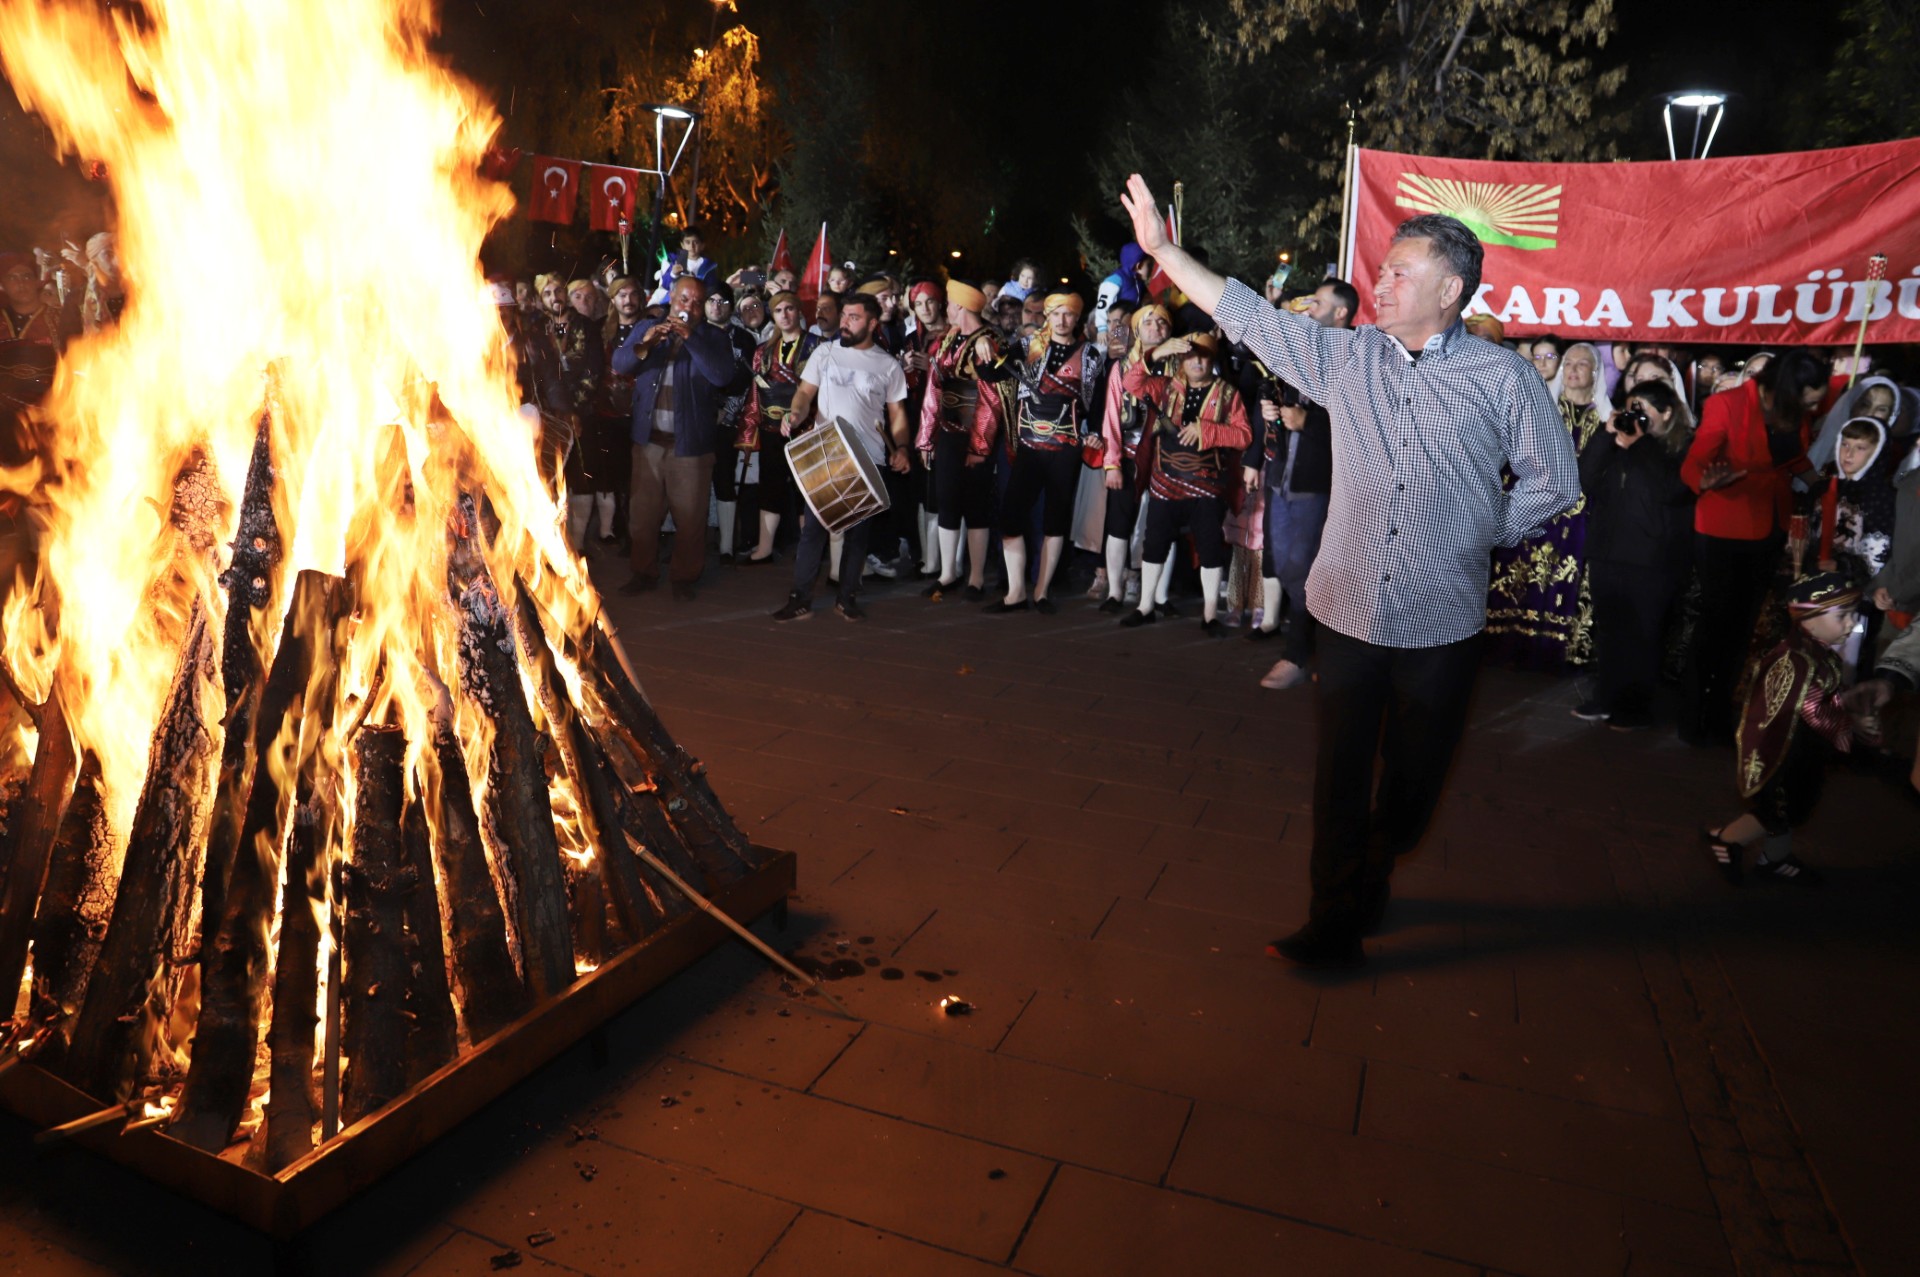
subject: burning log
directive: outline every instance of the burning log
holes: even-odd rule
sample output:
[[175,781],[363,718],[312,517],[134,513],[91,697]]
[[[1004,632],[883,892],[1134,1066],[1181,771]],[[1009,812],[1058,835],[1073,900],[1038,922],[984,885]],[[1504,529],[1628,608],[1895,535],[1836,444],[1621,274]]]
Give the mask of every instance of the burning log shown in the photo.
[[34,714],[41,732],[28,787],[11,806],[8,818],[12,844],[0,890],[0,1005],[9,1017],[25,969],[36,904],[42,892],[56,835],[75,780],[77,757],[75,744],[56,693]]
[[454,976],[461,993],[461,1008],[469,1039],[477,1045],[529,1010],[532,1003],[508,948],[503,910],[487,861],[468,778],[452,728],[450,706],[436,716],[435,748],[424,784],[438,817],[434,846],[447,893],[447,926]]
[[[575,970],[564,880],[547,786],[531,782],[546,775],[545,762],[522,688],[510,618],[497,590],[483,569],[468,568],[470,575],[457,594],[460,622],[459,657],[463,689],[493,724],[485,800],[487,823],[520,944],[527,986],[537,1001],[556,995],[574,982]],[[462,521],[470,536],[477,531],[477,519],[469,501]],[[478,552],[468,544],[467,563],[478,563]]]
[[[259,636],[275,602],[281,539],[273,508],[274,470],[272,460],[270,414],[263,413],[258,424],[229,564],[220,579],[229,597],[221,648],[221,665],[226,707],[226,729],[201,882],[202,935],[199,955],[203,973],[217,960],[218,927],[225,913],[224,901],[237,850],[247,845],[241,830],[262,742],[257,740],[252,721],[260,708],[262,661]],[[273,731],[279,723],[269,714]]]
[[123,1099],[144,1073],[154,1045],[149,1028],[164,1014],[164,978],[182,927],[196,858],[193,837],[206,786],[210,746],[199,703],[212,655],[207,619],[195,601],[172,685],[149,752],[149,763],[129,837],[110,922],[71,1039],[64,1072],[76,1086],[106,1101]]
[[[279,854],[290,797],[274,767],[264,764],[276,753],[291,756],[297,751],[307,701],[331,702],[331,660],[320,696],[307,697],[318,658],[331,653],[333,632],[348,606],[346,583],[317,572],[303,571],[297,580],[279,648],[262,694],[255,698],[254,740],[243,752],[255,760],[251,784],[229,867],[230,882],[221,896],[222,913],[201,923],[212,942],[204,945],[199,1016],[180,1115],[172,1127],[175,1137],[212,1152],[227,1146],[242,1115],[253,1073],[270,959],[267,942],[280,870]],[[222,869],[209,857],[203,873],[203,900],[214,897],[210,879]]]
[[273,1013],[269,1029],[270,1087],[266,1113],[267,1169],[277,1172],[311,1151],[317,1111],[314,1092],[314,1050],[317,1015],[320,912],[324,904],[323,853],[332,836],[335,808],[317,774],[320,765],[318,747],[303,752],[285,866],[280,930],[273,985]]
[[111,855],[111,835],[99,791],[100,763],[91,752],[82,761],[78,780],[59,829],[33,929],[34,1019],[53,1028],[56,1034],[40,1047],[37,1058],[50,1065],[64,1052],[65,1021],[80,1006],[105,923],[104,911],[88,907],[107,893],[105,862]]
[[425,803],[418,795],[409,801],[402,824],[407,882],[403,905],[408,951],[407,1013],[410,1023],[406,1048],[406,1082],[411,1087],[454,1057],[458,1049],[458,1037],[442,939],[442,920],[435,884]]
[[351,861],[346,870],[342,1052],[346,1059],[341,1118],[348,1126],[398,1095],[406,1088],[406,995],[408,958],[405,933],[405,898],[409,890],[402,833],[404,734],[397,726],[368,724],[356,738],[356,792]]
[[581,818],[617,921],[630,939],[636,941],[651,933],[669,911],[657,890],[642,880],[639,864],[626,843],[612,790],[593,751],[591,736],[572,703],[548,645],[534,604],[521,582],[516,582],[520,592],[516,612],[519,641],[529,660],[540,705],[564,765],[582,801]]

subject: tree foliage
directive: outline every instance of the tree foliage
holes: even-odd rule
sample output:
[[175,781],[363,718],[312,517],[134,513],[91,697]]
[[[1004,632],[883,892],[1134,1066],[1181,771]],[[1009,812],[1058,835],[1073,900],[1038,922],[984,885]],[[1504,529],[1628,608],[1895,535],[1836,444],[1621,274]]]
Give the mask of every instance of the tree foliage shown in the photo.
[[1912,74],[1912,52],[1920,43],[1920,0],[1846,0],[1839,15],[1845,34],[1822,78],[1798,95],[1797,109],[1792,113],[1795,145],[1817,147],[1851,145],[1920,136],[1920,80]]
[[1616,28],[1612,0],[1229,0],[1229,12],[1212,34],[1254,65],[1275,52],[1292,55],[1289,77],[1322,112],[1324,141],[1307,147],[1324,192],[1303,217],[1300,232],[1330,242],[1338,222],[1344,134],[1334,113],[1348,103],[1355,116],[1355,140],[1361,146],[1414,153],[1528,161],[1581,161],[1613,158],[1625,118],[1611,107],[1627,76],[1624,68],[1603,69],[1598,58]]
[[[1153,75],[1137,78],[1124,95],[1123,108],[1091,155],[1091,167],[1098,189],[1118,195],[1130,173],[1142,172],[1162,198],[1170,198],[1174,181],[1184,184],[1182,241],[1204,248],[1215,269],[1261,279],[1272,269],[1276,251],[1291,244],[1302,212],[1312,201],[1311,179],[1288,157],[1277,124],[1290,116],[1294,95],[1270,65],[1249,75],[1234,51],[1204,34],[1199,9],[1184,5],[1163,11],[1161,37],[1154,41]],[[1075,218],[1075,229],[1089,270],[1099,275],[1114,269],[1118,247],[1098,241],[1085,221]]]

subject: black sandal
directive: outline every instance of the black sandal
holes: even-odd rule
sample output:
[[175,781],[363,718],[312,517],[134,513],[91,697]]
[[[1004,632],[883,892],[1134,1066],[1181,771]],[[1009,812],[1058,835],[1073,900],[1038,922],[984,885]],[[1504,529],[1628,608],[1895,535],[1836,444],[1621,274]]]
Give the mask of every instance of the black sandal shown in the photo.
[[1745,847],[1741,844],[1727,841],[1720,837],[1720,830],[1704,829],[1700,832],[1702,840],[1712,857],[1716,867],[1731,886],[1741,886],[1744,875],[1743,859]]

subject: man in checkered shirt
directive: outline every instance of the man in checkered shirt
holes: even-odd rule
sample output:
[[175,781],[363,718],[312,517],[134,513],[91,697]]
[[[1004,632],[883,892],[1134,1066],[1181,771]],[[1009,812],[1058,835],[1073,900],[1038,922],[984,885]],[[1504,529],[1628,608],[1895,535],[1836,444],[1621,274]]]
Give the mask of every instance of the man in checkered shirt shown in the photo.
[[[1493,546],[1514,546],[1577,501],[1580,489],[1572,441],[1542,381],[1518,354],[1466,334],[1459,316],[1480,285],[1482,248],[1466,225],[1443,215],[1416,216],[1398,227],[1375,284],[1376,323],[1352,329],[1329,329],[1271,306],[1245,285],[1214,274],[1169,240],[1151,192],[1137,174],[1122,197],[1139,242],[1176,285],[1278,374],[1329,409],[1333,434],[1333,485],[1323,541],[1307,583],[1307,608],[1320,625],[1311,913],[1302,929],[1267,946],[1270,954],[1308,965],[1350,965],[1365,960],[1360,939],[1382,919],[1395,858],[1416,846],[1434,810],[1462,730],[1478,665]],[[1376,754],[1384,763],[1376,793]]]

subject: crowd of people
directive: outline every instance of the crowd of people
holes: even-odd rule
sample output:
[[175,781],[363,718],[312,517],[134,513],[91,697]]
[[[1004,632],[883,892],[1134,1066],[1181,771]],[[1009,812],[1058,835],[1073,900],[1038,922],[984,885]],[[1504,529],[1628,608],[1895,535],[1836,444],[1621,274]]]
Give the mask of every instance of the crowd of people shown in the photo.
[[[1195,593],[1201,633],[1275,643],[1262,686],[1283,692],[1317,678],[1319,635],[1337,601],[1309,601],[1341,467],[1394,471],[1402,459],[1336,443],[1333,370],[1303,375],[1300,350],[1249,341],[1258,324],[1185,292],[1163,270],[1177,246],[1129,243],[1093,295],[1044,289],[1036,263],[1017,261],[1004,282],[899,277],[841,262],[804,299],[792,271],[746,267],[724,278],[694,228],[654,278],[627,277],[610,261],[591,277],[493,278],[490,288],[567,500],[568,533],[581,553],[626,556],[625,594],[657,590],[663,570],[673,599],[689,600],[709,568],[708,528],[717,525],[720,564],[763,568],[790,552],[792,573],[772,617],[786,623],[809,616],[823,568],[843,619],[861,621],[864,577],[915,578],[928,602],[969,602],[996,616],[1057,613],[1063,591],[1091,577],[1089,604],[1131,628],[1178,616]],[[1771,763],[1741,763],[1754,791],[1793,776],[1794,798],[1706,833],[1717,862],[1737,879],[1743,848],[1767,839],[1760,863],[1782,878],[1816,880],[1778,841],[1804,816],[1818,765],[1778,760],[1871,739],[1892,692],[1920,681],[1920,513],[1920,395],[1844,355],[1803,348],[1747,352],[1506,337],[1493,315],[1465,315],[1456,298],[1446,332],[1467,343],[1454,368],[1482,367],[1474,350],[1494,349],[1535,378],[1513,394],[1551,407],[1577,464],[1577,489],[1539,525],[1493,539],[1486,563],[1453,565],[1486,588],[1461,614],[1484,619],[1484,661],[1586,675],[1576,716],[1623,732],[1651,727],[1670,698],[1687,742],[1755,747],[1785,648],[1836,708],[1820,728],[1768,746]],[[124,297],[109,235],[59,254],[1,255],[0,390],[16,412],[43,395],[63,342],[114,317]],[[802,494],[786,448],[822,423],[840,423],[887,497],[881,513],[829,529]],[[1332,278],[1289,296],[1271,281],[1259,303],[1300,317],[1285,336],[1353,329],[1361,301],[1354,285]],[[1442,422],[1420,483],[1454,474]],[[1533,478],[1496,465],[1514,502]],[[1371,533],[1402,537],[1391,500]],[[1373,297],[1385,315],[1396,285],[1384,270]],[[1801,640],[1817,613],[1817,660]],[[1188,254],[1190,278],[1217,281]]]

